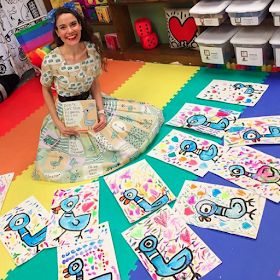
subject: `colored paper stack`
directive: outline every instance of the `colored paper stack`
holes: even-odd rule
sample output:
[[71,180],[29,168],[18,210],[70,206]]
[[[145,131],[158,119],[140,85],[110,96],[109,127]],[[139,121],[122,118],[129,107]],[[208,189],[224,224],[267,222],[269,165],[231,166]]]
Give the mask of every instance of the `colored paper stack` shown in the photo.
[[15,33],[15,35],[22,48],[25,53],[27,53],[38,48],[46,45],[51,43],[53,40],[52,32],[53,28],[53,24],[51,23],[47,20],[42,20],[42,21],[22,30]]

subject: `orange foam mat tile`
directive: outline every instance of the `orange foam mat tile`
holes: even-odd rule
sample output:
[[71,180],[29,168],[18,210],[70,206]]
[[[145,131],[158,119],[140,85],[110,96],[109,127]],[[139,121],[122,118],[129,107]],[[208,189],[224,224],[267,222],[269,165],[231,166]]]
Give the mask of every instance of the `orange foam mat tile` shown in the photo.
[[36,154],[39,138],[40,130],[44,116],[47,114],[47,108],[43,106],[37,110],[23,121],[18,124],[16,128],[7,133],[2,137],[0,139],[0,175],[9,172],[15,172],[15,176],[19,174],[29,166],[35,160]]
[[7,98],[4,102],[0,103],[0,118],[1,122],[0,131],[0,136],[3,136],[13,128],[20,122],[26,118],[36,110],[44,104],[44,102],[42,94],[41,85],[38,77],[34,77],[18,87],[12,94],[11,96]]
[[137,71],[145,64],[144,62],[128,61],[108,60],[107,65],[107,71],[103,71],[100,77],[101,90],[105,93],[110,94],[117,89],[132,75]]
[[[41,87],[40,81],[39,77],[34,77],[23,84],[16,89],[9,98],[0,104],[0,118],[1,122],[0,131],[0,136],[4,135],[17,125],[20,122],[26,118],[31,114],[37,109],[44,104]],[[144,62],[120,61],[108,60],[107,67],[107,72],[103,72],[100,77],[101,88],[103,92],[110,94],[119,87],[133,74],[140,68],[144,65]]]

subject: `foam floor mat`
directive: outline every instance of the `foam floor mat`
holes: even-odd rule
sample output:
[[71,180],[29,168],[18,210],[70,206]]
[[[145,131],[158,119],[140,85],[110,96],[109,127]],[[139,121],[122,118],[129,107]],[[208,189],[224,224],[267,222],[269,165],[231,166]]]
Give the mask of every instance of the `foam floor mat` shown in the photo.
[[[108,61],[108,72],[104,73],[100,78],[102,90],[116,97],[132,99],[151,103],[163,109],[166,120],[172,117],[185,102],[204,104],[241,111],[245,114],[250,110],[247,117],[255,112],[254,107],[249,109],[241,106],[197,99],[196,95],[213,79],[225,79],[241,81],[261,82],[265,81],[270,84],[270,92],[266,93],[255,107],[264,102],[266,109],[259,110],[263,113],[269,114],[270,110],[280,112],[278,103],[274,102],[276,95],[276,85],[280,82],[278,77],[268,75],[262,72],[250,72],[171,65],[134,62]],[[36,105],[10,126],[6,127],[0,139],[0,174],[15,171],[17,175],[14,179],[0,214],[2,215],[33,194],[48,210],[54,190],[61,188],[66,188],[79,184],[60,184],[35,181],[31,178],[41,123],[46,111],[40,99]],[[277,219],[278,208],[271,202],[268,207],[265,212],[258,240],[251,240],[211,230],[193,228],[201,237],[222,260],[223,264],[203,278],[207,280],[220,279],[264,279],[269,280],[276,279],[280,266],[279,261],[265,255],[261,263],[255,255],[269,252],[262,248],[263,242],[267,242],[267,248],[279,247],[280,236],[273,224],[273,218]],[[122,237],[120,233],[130,226],[117,203],[101,177],[100,182],[100,222],[109,221],[111,229],[122,280],[146,280],[151,279],[133,252]],[[44,280],[57,279],[57,272],[56,249],[47,249],[26,263],[16,268],[1,243],[0,248],[1,259],[6,261],[0,267],[0,278],[16,279],[39,279]],[[172,128],[164,124],[158,135],[146,152],[139,157],[136,161],[144,158],[149,162],[177,196],[185,179],[195,180],[199,178],[190,173],[147,156],[146,153],[164,137]],[[216,176],[207,176],[202,179],[210,183],[217,182]],[[262,278],[256,278],[261,266],[268,277]],[[267,240],[268,229],[264,229],[263,226],[273,227],[274,231],[270,233],[271,240]],[[41,91],[36,87],[37,95],[39,100],[41,97]],[[276,155],[276,149],[271,147],[270,153]],[[238,256],[240,251],[245,257]]]

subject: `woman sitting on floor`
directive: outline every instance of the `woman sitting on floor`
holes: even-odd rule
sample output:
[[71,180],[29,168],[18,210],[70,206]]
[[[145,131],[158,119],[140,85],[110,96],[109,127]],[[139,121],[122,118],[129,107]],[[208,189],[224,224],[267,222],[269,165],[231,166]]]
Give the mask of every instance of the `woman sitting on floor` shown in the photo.
[[[62,7],[57,9],[54,15],[54,36],[57,47],[46,56],[42,64],[42,70],[41,81],[43,94],[49,113],[46,117],[42,126],[35,166],[34,179],[61,182],[75,182],[97,177],[108,173],[130,161],[144,151],[157,134],[163,122],[162,111],[150,105],[129,100],[123,100],[101,95],[98,77],[104,64],[99,43],[89,28],[75,9]],[[63,120],[62,102],[95,98],[98,114],[98,121],[94,127],[94,131],[89,131],[85,133],[78,133],[75,129],[66,127]],[[53,82],[58,94],[58,100],[56,106],[51,90]]]

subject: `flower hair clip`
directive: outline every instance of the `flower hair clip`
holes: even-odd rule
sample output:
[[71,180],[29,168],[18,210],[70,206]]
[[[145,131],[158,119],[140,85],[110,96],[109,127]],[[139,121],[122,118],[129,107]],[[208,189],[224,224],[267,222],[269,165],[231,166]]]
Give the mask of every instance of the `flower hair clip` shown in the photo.
[[[55,16],[57,9],[53,9],[47,13],[47,18],[49,22],[54,23],[55,21]],[[73,2],[67,2],[62,5],[63,8],[67,8],[75,12],[77,12],[75,5],[75,3]]]

